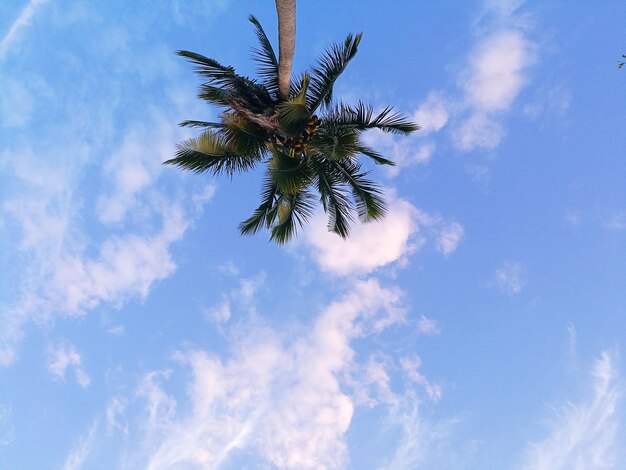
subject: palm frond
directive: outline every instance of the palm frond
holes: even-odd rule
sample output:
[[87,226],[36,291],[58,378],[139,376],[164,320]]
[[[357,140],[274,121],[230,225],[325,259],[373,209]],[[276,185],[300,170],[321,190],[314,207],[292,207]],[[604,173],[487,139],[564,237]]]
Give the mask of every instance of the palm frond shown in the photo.
[[278,194],[278,189],[271,175],[268,172],[263,180],[261,198],[261,203],[250,217],[244,221],[240,223],[239,228],[241,235],[250,235],[255,233],[264,226],[268,228],[272,225],[274,219],[271,214],[274,207],[275,200]]
[[359,102],[356,107],[340,103],[330,112],[326,119],[340,126],[350,127],[360,131],[371,129],[378,129],[384,132],[403,134],[409,134],[419,129],[419,126],[408,119],[401,114],[393,111],[393,108],[389,107],[384,108],[378,115],[374,116],[372,107]]
[[394,161],[384,158],[381,154],[365,145],[360,143],[356,146],[358,153],[365,155],[370,158],[377,164],[382,165],[395,166],[396,164]]
[[201,85],[198,94],[198,98],[218,106],[222,106],[229,107],[232,101],[233,101],[233,97],[231,92],[225,89],[207,84],[206,83]]
[[346,193],[341,180],[333,169],[325,159],[313,157],[308,161],[315,175],[316,185],[320,194],[320,198],[324,211],[329,215],[328,230],[333,232],[346,239],[349,234],[352,219],[351,212],[353,208],[351,201]]
[[293,158],[285,154],[276,148],[271,146],[272,158],[269,163],[270,172],[274,181],[281,192],[285,194],[292,194],[300,192],[308,186],[311,182],[311,176],[309,168],[306,164],[306,160]]
[[298,227],[303,227],[306,221],[313,215],[314,207],[314,199],[311,193],[306,191],[302,191],[294,194],[283,194],[276,203],[278,220],[276,224],[272,227],[270,240],[282,245],[287,242],[297,234]]
[[310,115],[306,101],[306,95],[310,80],[309,76],[305,74],[303,77],[300,90],[294,96],[287,100],[280,103],[277,108],[279,123],[284,130],[293,135],[297,135],[301,133],[305,126],[306,122]]
[[330,161],[330,163],[339,174],[341,179],[351,187],[352,193],[355,200],[357,212],[360,220],[364,222],[381,219],[386,213],[386,205],[382,197],[382,192],[379,186],[373,182],[364,177],[368,174],[360,172],[360,165],[354,161],[348,160]]
[[260,157],[254,156],[244,156],[233,153],[221,136],[211,131],[205,131],[200,137],[187,140],[178,145],[175,158],[165,161],[164,164],[174,165],[180,168],[198,173],[202,173],[208,171],[215,175],[222,173],[231,175],[237,172],[241,172],[246,171],[254,167],[260,159]]
[[178,124],[182,127],[199,128],[221,128],[225,127],[225,123],[210,122],[191,120],[186,120]]
[[362,37],[362,32],[354,36],[348,35],[343,44],[335,44],[326,50],[318,62],[317,66],[313,68],[308,104],[311,113],[315,112],[317,108],[321,105],[329,106],[332,100],[332,92],[334,83],[344,70],[349,62],[355,56]]
[[249,121],[238,115],[233,113],[223,113],[222,118],[224,125],[219,132],[220,136],[223,137],[226,144],[233,152],[242,155],[247,155],[259,158],[266,152],[266,146],[268,135],[266,131],[254,123]]
[[353,157],[359,153],[358,140],[358,134],[354,129],[338,126],[332,122],[324,119],[321,124],[317,133],[313,139],[309,142],[309,146],[312,152],[316,152],[322,154],[329,159],[343,159]]
[[230,92],[228,98],[225,102],[229,105],[233,106],[233,101],[238,100],[242,102],[246,107],[254,112],[263,112],[274,105],[274,101],[267,90],[265,88],[249,78],[238,75],[233,67],[229,66],[224,66],[215,60],[193,52],[184,50],[180,50],[176,52],[178,55],[186,58],[195,65],[195,71],[201,76],[208,80],[206,85],[213,88],[201,88],[200,96],[212,96],[211,94],[207,94],[206,91],[216,94],[215,88],[221,89]]
[[256,34],[259,40],[260,48],[252,48],[253,58],[259,65],[259,74],[263,79],[263,83],[266,88],[274,97],[278,98],[278,62],[276,55],[268,38],[257,18],[252,15],[247,19],[254,25]]

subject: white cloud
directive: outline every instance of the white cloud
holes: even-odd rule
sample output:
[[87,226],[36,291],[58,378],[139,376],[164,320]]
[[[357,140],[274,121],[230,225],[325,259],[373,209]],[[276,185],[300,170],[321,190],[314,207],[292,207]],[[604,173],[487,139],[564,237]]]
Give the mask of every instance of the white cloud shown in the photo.
[[168,276],[176,268],[168,249],[170,245],[182,237],[189,224],[184,213],[179,206],[163,207],[163,225],[161,231],[152,236],[140,236],[133,234],[122,236],[111,236],[101,246],[99,255],[94,259],[68,253],[60,258],[57,262],[56,268],[51,280],[49,297],[68,314],[81,314],[87,309],[93,308],[102,302],[109,302],[119,305],[129,297],[138,296],[145,299],[152,284]]
[[524,73],[532,59],[529,43],[519,31],[509,31],[494,33],[477,46],[470,60],[470,70],[468,78],[463,84],[469,104],[478,111],[491,112],[507,110],[519,93],[525,81]]
[[440,131],[448,122],[450,115],[450,106],[440,93],[430,92],[426,99],[418,108],[413,115],[413,120],[421,127],[419,132],[421,136]]
[[420,333],[427,335],[436,335],[441,333],[441,330],[436,320],[428,318],[422,314],[418,322],[418,329]]
[[95,421],[86,436],[85,436],[78,442],[76,444],[66,459],[63,466],[63,470],[78,470],[82,468],[90,455],[93,451],[96,444],[97,431],[99,426],[98,421]]
[[456,250],[464,234],[464,229],[462,225],[457,222],[453,222],[444,226],[439,234],[437,245],[437,249],[446,257]]
[[[528,72],[535,59],[536,45],[527,38],[528,23],[526,17],[517,12],[523,1],[489,1],[484,3],[484,10],[480,16],[481,27],[474,25],[474,32],[477,38],[465,60],[467,64],[457,76],[460,90],[455,92],[431,91],[412,114],[413,121],[421,127],[413,136],[396,136],[377,131],[365,134],[365,142],[396,162],[397,166],[388,168],[388,175],[393,178],[409,166],[429,163],[437,147],[434,136],[446,127],[451,128],[452,143],[459,149],[467,152],[477,149],[494,149],[499,145],[505,134],[503,118],[528,81]],[[554,109],[564,109],[568,106],[567,95],[556,91],[551,99]]]
[[400,361],[403,371],[407,378],[414,383],[421,386],[425,389],[428,398],[433,401],[437,401],[441,399],[442,390],[438,384],[429,382],[424,375],[419,370],[421,363],[421,359],[417,356],[413,356],[409,357],[402,357]]
[[389,199],[389,211],[383,220],[364,224],[355,224],[349,237],[345,239],[327,231],[324,214],[318,214],[310,224],[304,234],[305,241],[314,249],[312,255],[322,270],[338,275],[366,274],[393,263],[404,263],[410,254],[425,244],[429,238],[436,238],[442,252],[447,255],[453,251],[459,241],[454,239],[452,232],[462,230],[461,226],[455,223],[447,224],[438,217],[432,216],[416,208],[406,200],[399,199],[392,195]]
[[44,4],[47,0],[30,0],[21,12],[19,16],[12,24],[5,36],[0,41],[0,60],[2,60],[11,46],[15,44],[18,39],[21,30],[30,24],[32,18],[40,6]]
[[617,213],[612,215],[604,224],[605,228],[616,231],[622,231],[626,230],[626,213]]
[[397,136],[377,130],[370,131],[363,136],[366,144],[377,150],[396,163],[396,167],[387,167],[389,177],[395,177],[405,168],[416,165],[425,165],[431,160],[437,145],[432,141],[424,141],[423,138],[429,134],[440,131],[446,124],[450,116],[450,104],[446,102],[440,93],[431,92],[410,118],[421,127],[419,131],[411,136]]
[[254,277],[241,279],[237,288],[228,293],[223,295],[222,301],[217,305],[204,311],[204,316],[211,321],[218,324],[226,323],[230,318],[234,307],[245,312],[249,315],[256,312],[255,296],[264,283],[267,275],[262,271],[260,274]]
[[454,421],[447,421],[436,423],[432,423],[425,419],[420,410],[420,401],[412,394],[408,393],[391,409],[388,420],[388,426],[400,428],[402,434],[400,440],[391,457],[378,467],[379,470],[412,470],[422,468],[450,468],[450,451],[444,447],[449,438]]
[[388,175],[392,177],[397,176],[402,169],[416,165],[428,163],[433,155],[436,145],[432,142],[424,142],[420,140],[420,130],[415,136],[397,136],[375,129],[367,132],[364,136],[364,142],[379,152],[385,157],[395,162],[397,166],[386,166]]
[[317,262],[323,270],[339,275],[358,274],[366,274],[391,263],[403,260],[406,256],[416,249],[418,245],[412,238],[419,230],[418,221],[419,211],[406,200],[392,200],[389,205],[388,213],[382,220],[363,224],[355,224],[349,237],[346,240],[327,230],[325,221],[326,215],[320,214],[310,223],[304,235],[306,242],[313,247],[314,255]]
[[[147,375],[139,389],[146,405],[140,427],[144,432],[140,454],[136,461],[137,467],[157,469],[180,466],[212,468],[228,461],[230,454],[240,448],[258,453],[260,460],[284,469],[329,468],[343,468],[347,461],[346,433],[350,425],[356,403],[342,385],[343,379],[357,366],[356,353],[351,344],[352,340],[379,332],[404,318],[403,310],[399,308],[400,294],[397,290],[385,288],[373,280],[356,282],[349,292],[329,305],[302,335],[283,334],[258,324],[250,331],[239,334],[230,349],[232,353],[229,358],[220,358],[198,350],[179,354],[178,359],[190,366],[192,378],[187,387],[189,403],[178,402],[160,383],[167,379],[169,372],[154,372]],[[386,402],[381,396],[392,394],[383,368],[377,367],[378,361],[369,361],[367,378],[358,378],[379,386],[379,402]]]
[[240,272],[238,266],[231,260],[229,260],[217,266],[216,269],[221,273],[228,276],[238,276]]
[[574,209],[571,209],[566,211],[564,218],[565,222],[568,226],[573,227],[579,226],[582,222],[582,216],[579,211]]
[[82,367],[82,360],[81,356],[73,345],[60,344],[50,348],[48,354],[48,371],[58,380],[65,380],[66,370],[70,367],[74,369],[75,377],[77,382],[81,387],[85,388],[90,385],[90,378]]
[[116,336],[120,336],[124,335],[125,331],[125,326],[121,324],[120,325],[116,325],[109,328],[108,328],[107,332],[112,335]]
[[527,81],[527,70],[534,60],[533,45],[519,29],[507,28],[490,34],[476,46],[469,59],[470,67],[469,71],[460,77],[470,115],[462,121],[459,128],[454,131],[454,143],[465,152],[478,148],[491,149],[498,146],[504,134],[504,129],[500,121],[502,113],[510,108]]
[[493,149],[499,145],[504,135],[504,130],[502,126],[498,121],[483,113],[477,113],[465,120],[455,132],[455,143],[461,150],[470,151],[476,148]]
[[106,413],[107,433],[111,433],[115,430],[119,430],[124,434],[128,434],[128,426],[125,424],[120,422],[120,419],[124,414],[128,405],[128,401],[125,397],[117,396],[111,399],[106,409]]
[[509,295],[517,294],[521,293],[525,284],[524,271],[522,265],[519,263],[505,263],[501,268],[497,269],[493,281],[491,285],[495,286],[502,292]]
[[225,323],[229,321],[232,313],[231,311],[230,302],[228,298],[224,298],[221,303],[211,308],[205,310],[203,314],[205,318],[212,322],[217,324],[221,324]]
[[617,380],[613,357],[605,351],[594,365],[591,376],[592,395],[589,400],[578,405],[569,403],[563,409],[553,425],[551,433],[546,439],[529,445],[522,467],[531,470],[581,470],[592,469],[597,470],[618,468],[617,451],[624,448],[619,429],[618,407],[623,392],[621,384]]
[[[91,226],[84,221],[92,215],[90,204],[80,198],[77,190],[83,182],[81,171],[89,153],[88,146],[77,139],[64,149],[20,149],[19,158],[7,158],[4,168],[12,178],[12,191],[2,204],[3,222],[19,235],[9,241],[19,247],[22,263],[20,297],[1,312],[4,329],[0,334],[0,364],[7,364],[15,360],[17,346],[21,340],[24,324],[34,321],[50,321],[60,316],[81,315],[105,301],[117,308],[130,299],[146,297],[154,283],[170,275],[176,267],[170,252],[171,245],[181,239],[193,220],[200,215],[203,204],[214,194],[215,186],[207,185],[199,192],[189,189],[179,192],[178,197],[166,197],[157,190],[157,169],[146,170],[146,180],[126,177],[134,171],[128,172],[121,156],[131,162],[139,162],[137,168],[160,166],[159,154],[164,157],[167,147],[164,140],[147,139],[150,133],[177,140],[164,129],[172,127],[156,112],[149,131],[130,130],[108,164],[112,181],[110,195],[100,200],[111,202],[106,206],[117,208],[104,221],[118,221],[130,214],[123,227]],[[157,156],[151,164],[135,154]],[[71,163],[63,157],[66,153],[76,157]],[[139,144],[142,139],[152,142],[145,147]]]
[[[108,195],[102,195],[98,203],[98,213],[102,223],[120,223],[129,210],[138,203],[137,196],[154,182],[162,168],[162,161],[170,158],[174,151],[174,143],[176,139],[172,126],[166,121],[164,116],[154,115],[153,121],[149,127],[138,126],[130,130],[125,136],[121,145],[104,164],[104,175],[111,180],[111,188]],[[160,130],[156,133],[155,126]]]

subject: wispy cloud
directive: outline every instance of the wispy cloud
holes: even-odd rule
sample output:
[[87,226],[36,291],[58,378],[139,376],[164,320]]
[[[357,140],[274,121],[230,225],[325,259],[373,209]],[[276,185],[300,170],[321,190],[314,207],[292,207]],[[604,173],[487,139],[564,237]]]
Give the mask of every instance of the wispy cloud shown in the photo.
[[29,25],[33,16],[34,16],[39,7],[48,0],[30,0],[28,4],[23,9],[18,17],[12,24],[8,31],[0,42],[0,60],[2,60],[11,46],[15,44],[19,37],[21,30]]
[[464,235],[464,229],[462,225],[457,222],[451,222],[444,225],[439,233],[437,243],[437,249],[446,257],[456,250]]
[[[74,42],[61,52],[42,41],[40,54],[47,55],[48,68],[69,61],[80,63],[98,49],[110,66],[105,80],[93,67],[78,68],[73,79],[82,86],[70,86],[65,82],[44,76],[36,60],[25,60],[24,67],[6,70],[12,99],[1,98],[3,107],[11,107],[15,115],[3,113],[3,126],[13,126],[6,136],[7,144],[0,153],[0,170],[8,182],[0,205],[1,243],[16,248],[8,257],[13,263],[11,298],[3,298],[0,313],[0,365],[15,361],[26,323],[45,323],[51,326],[59,317],[85,314],[105,302],[118,309],[132,299],[144,299],[156,282],[172,274],[176,267],[170,247],[181,239],[215,191],[216,187],[193,182],[183,187],[175,186],[174,180],[183,177],[178,172],[161,170],[161,162],[173,153],[175,143],[186,136],[186,131],[176,128],[175,122],[183,111],[192,112],[198,107],[192,97],[182,98],[176,62],[160,37],[129,34],[131,26],[115,18],[115,34],[106,34],[111,24],[93,29],[91,40]],[[92,21],[110,21],[83,4],[70,12],[57,15],[63,22],[48,22],[47,27],[70,35]],[[1,42],[0,55],[18,43],[24,28],[40,10],[43,1],[30,1]],[[138,81],[160,87],[161,93],[158,103],[146,107],[142,89]],[[31,98],[38,102],[38,115],[28,117]],[[25,74],[36,87],[37,95],[25,85],[19,85]],[[26,126],[37,118],[37,138],[33,138]],[[136,50],[146,51],[137,57]]]
[[624,452],[624,444],[621,438],[618,409],[623,393],[623,385],[616,375],[615,357],[608,352],[604,352],[594,365],[590,378],[591,398],[577,405],[570,402],[562,409],[555,421],[550,435],[543,440],[529,445],[521,468],[532,470],[559,470],[614,469],[619,467],[617,451]]
[[408,356],[400,358],[400,364],[405,375],[409,380],[418,385],[424,387],[427,396],[430,400],[437,401],[441,398],[442,391],[440,386],[436,383],[432,383],[420,372],[421,358],[417,356]]
[[429,318],[422,314],[418,322],[418,331],[423,334],[428,335],[436,335],[441,333],[441,329],[438,324],[436,320]]
[[497,269],[494,278],[490,285],[496,287],[503,293],[510,295],[518,294],[521,293],[526,281],[523,266],[519,263],[505,263],[503,266]]
[[79,470],[84,467],[85,463],[93,451],[97,441],[99,422],[96,420],[92,425],[86,435],[77,442],[66,459],[63,466],[63,470]]
[[622,231],[626,230],[626,215],[625,211],[620,213],[615,213],[605,221],[604,225],[606,229],[617,231]]
[[49,348],[47,361],[49,372],[58,380],[65,380],[66,370],[70,367],[74,370],[75,378],[77,382],[81,387],[85,388],[89,386],[91,381],[89,377],[82,366],[82,358],[76,349],[74,345],[68,344],[59,344]]
[[[62,157],[42,160],[35,150],[28,147],[20,150],[21,158],[6,159],[5,171],[13,177],[15,189],[0,206],[5,223],[10,224],[18,236],[13,240],[20,249],[22,258],[28,260],[21,273],[21,297],[2,311],[4,327],[0,336],[0,364],[13,362],[25,323],[42,320],[50,321],[61,316],[82,315],[100,304],[107,302],[118,308],[132,298],[144,299],[154,283],[170,275],[176,268],[170,252],[171,245],[181,239],[216,189],[210,184],[199,190],[190,188],[176,197],[156,186],[164,184],[158,170],[161,160],[171,149],[176,137],[160,113],[154,112],[147,128],[132,126],[104,167],[109,169],[110,187],[101,198],[101,221],[94,220],[91,210],[76,190],[82,185],[81,172],[88,146],[77,139],[68,145],[68,151],[84,158],[70,164]],[[54,149],[40,149],[45,156],[62,150]],[[160,139],[147,138],[153,133],[164,136]],[[145,178],[137,185],[138,174],[144,174]],[[47,161],[56,161],[53,168]]]
[[0,448],[3,447],[8,446],[13,443],[14,439],[14,429],[11,422],[11,408],[5,405],[0,405]]
[[[400,305],[402,294],[397,289],[383,287],[376,280],[356,281],[344,295],[327,305],[308,327],[297,335],[268,327],[256,321],[238,326],[227,355],[216,355],[195,349],[179,352],[175,358],[191,370],[191,378],[187,385],[188,401],[169,393],[166,386],[173,371],[158,370],[147,373],[139,386],[134,404],[117,395],[107,408],[107,432],[121,431],[131,446],[124,451],[125,461],[131,466],[154,469],[163,469],[181,465],[214,468],[227,463],[235,452],[243,450],[260,462],[286,469],[327,468],[344,468],[348,458],[346,435],[356,407],[364,404],[394,406],[402,396],[393,391],[387,368],[391,366],[383,355],[372,355],[361,361],[353,345],[354,340],[376,334],[404,320],[404,311]],[[144,410],[130,424],[127,408],[140,404]],[[436,388],[417,372],[417,367],[413,362],[412,377],[418,377],[419,386]],[[367,399],[358,399],[358,390],[366,390]]]
[[255,300],[256,294],[265,282],[266,274],[263,272],[254,277],[241,279],[237,288],[222,296],[222,300],[219,304],[204,311],[204,316],[211,321],[218,324],[222,324],[228,322],[231,316],[233,308],[245,311],[248,315],[256,313],[256,305]]
[[425,468],[451,468],[449,464],[450,456],[447,446],[455,421],[451,420],[433,423],[427,420],[420,411],[421,402],[413,394],[407,394],[389,411],[388,426],[399,428],[401,432],[401,438],[392,455],[380,466],[378,470],[411,470]]

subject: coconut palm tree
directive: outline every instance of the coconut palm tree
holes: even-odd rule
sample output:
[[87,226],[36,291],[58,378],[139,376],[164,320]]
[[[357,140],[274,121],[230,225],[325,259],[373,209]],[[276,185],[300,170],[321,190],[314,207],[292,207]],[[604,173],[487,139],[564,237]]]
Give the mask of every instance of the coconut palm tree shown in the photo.
[[370,129],[406,135],[418,129],[417,125],[388,107],[377,113],[361,102],[354,105],[333,101],[333,85],[357,52],[362,35],[348,35],[344,42],[332,45],[321,56],[315,66],[291,82],[286,96],[281,89],[285,79],[271,43],[255,16],[249,16],[261,45],[252,52],[258,66],[259,81],[241,76],[231,67],[196,53],[182,50],[176,52],[195,65],[195,71],[204,79],[197,97],[223,109],[218,122],[184,121],[180,125],[202,129],[201,135],[178,144],[175,157],[165,162],[193,172],[231,175],[250,170],[261,164],[266,167],[261,193],[261,202],[252,215],[239,225],[241,234],[253,234],[264,227],[271,231],[270,240],[281,244],[290,240],[313,213],[317,198],[329,217],[328,229],[342,237],[347,237],[355,214],[363,222],[382,218],[387,211],[380,187],[368,178],[359,161],[359,157],[364,156],[381,165],[395,164],[362,142],[359,135]]

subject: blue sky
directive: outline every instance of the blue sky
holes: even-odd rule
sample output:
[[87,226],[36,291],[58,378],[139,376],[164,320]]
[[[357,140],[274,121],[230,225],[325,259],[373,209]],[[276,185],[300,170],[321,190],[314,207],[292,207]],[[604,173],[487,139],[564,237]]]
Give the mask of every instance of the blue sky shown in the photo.
[[374,177],[386,188],[390,212],[384,221],[357,227],[346,242],[327,232],[320,215],[288,246],[269,245],[267,233],[241,238],[236,227],[258,205],[260,171],[229,179],[185,174],[161,164],[191,132],[176,125],[186,119],[212,120],[217,113],[194,98],[198,82],[189,65],[172,53],[179,48],[197,51],[254,76],[250,50],[256,40],[246,15],[256,14],[273,40],[277,34],[273,1],[66,2],[58,0],[13,1],[0,4],[0,467],[11,469],[206,469],[435,469],[617,469],[626,458],[623,366],[626,304],[626,71],[617,71],[617,61],[626,50],[626,8],[618,1],[299,2],[297,16],[296,73],[309,66],[327,45],[353,32],[365,32],[358,54],[335,87],[336,97],[393,107],[411,117],[423,128],[410,138],[371,133],[366,140],[398,164],[394,169],[372,168]]

